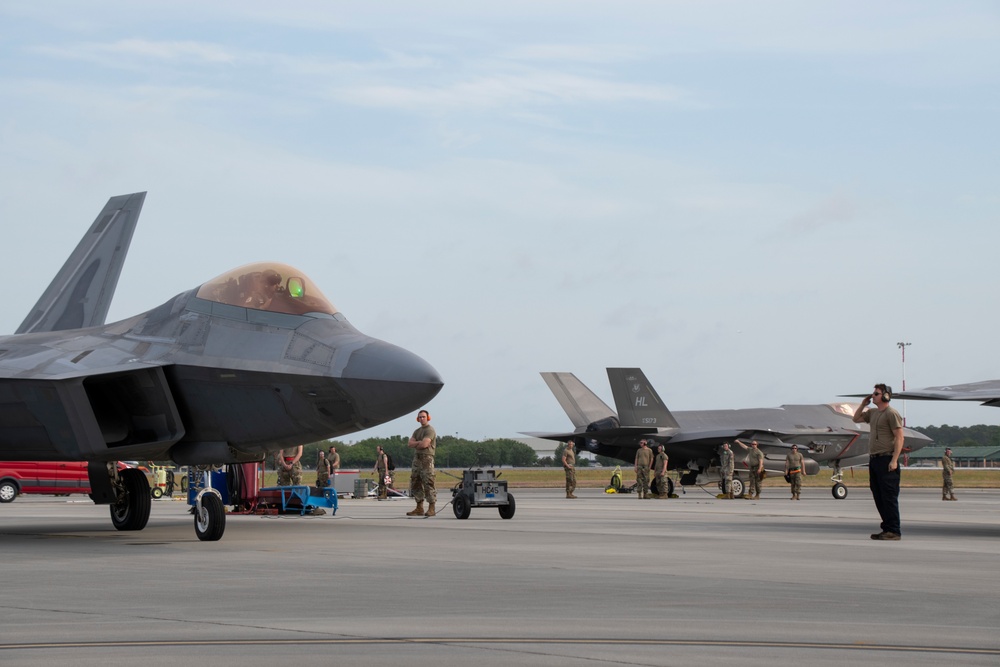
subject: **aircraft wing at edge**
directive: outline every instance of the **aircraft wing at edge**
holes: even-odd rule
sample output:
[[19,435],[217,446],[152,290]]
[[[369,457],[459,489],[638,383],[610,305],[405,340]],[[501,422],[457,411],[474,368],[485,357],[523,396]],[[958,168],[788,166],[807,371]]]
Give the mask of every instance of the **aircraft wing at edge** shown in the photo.
[[930,387],[911,391],[898,392],[894,394],[892,398],[910,400],[976,401],[979,401],[985,406],[1000,407],[1000,380],[989,380],[980,382]]
[[16,332],[17,334],[78,329],[104,324],[107,314],[145,197],[145,192],[111,197],[89,229]]

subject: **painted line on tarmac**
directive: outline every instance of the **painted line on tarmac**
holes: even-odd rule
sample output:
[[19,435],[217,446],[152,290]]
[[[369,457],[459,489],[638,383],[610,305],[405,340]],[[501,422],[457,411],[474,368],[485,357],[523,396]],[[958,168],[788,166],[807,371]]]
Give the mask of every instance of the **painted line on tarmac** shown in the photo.
[[540,638],[481,637],[473,638],[451,637],[416,637],[380,638],[368,638],[262,639],[204,640],[133,640],[66,642],[8,643],[0,644],[0,651],[62,649],[142,648],[236,646],[367,645],[420,644],[453,645],[554,645],[577,646],[584,645],[617,646],[684,646],[710,648],[772,648],[822,650],[844,650],[848,651],[1000,656],[1000,648],[980,648],[949,646],[914,646],[857,642],[851,643],[759,641],[726,640],[590,638],[573,640]]

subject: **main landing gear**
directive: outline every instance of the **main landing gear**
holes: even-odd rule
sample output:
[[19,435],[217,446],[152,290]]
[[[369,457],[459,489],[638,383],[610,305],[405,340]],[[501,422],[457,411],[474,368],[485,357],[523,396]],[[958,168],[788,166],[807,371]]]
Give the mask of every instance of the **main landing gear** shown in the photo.
[[[147,478],[140,469],[129,468],[118,471],[112,463],[109,469],[114,497],[110,505],[110,515],[114,527],[121,531],[141,531],[147,524],[150,516],[152,496]],[[225,530],[226,520],[225,508],[221,497],[218,492],[209,487],[199,492],[194,508],[194,528],[198,539],[204,541],[216,541],[221,539]]]
[[151,496],[148,482],[144,473],[140,470],[133,468],[127,468],[112,476],[112,485],[115,495],[115,499],[110,505],[110,513],[112,522],[115,528],[121,531],[135,531],[142,530],[148,522],[151,506]]

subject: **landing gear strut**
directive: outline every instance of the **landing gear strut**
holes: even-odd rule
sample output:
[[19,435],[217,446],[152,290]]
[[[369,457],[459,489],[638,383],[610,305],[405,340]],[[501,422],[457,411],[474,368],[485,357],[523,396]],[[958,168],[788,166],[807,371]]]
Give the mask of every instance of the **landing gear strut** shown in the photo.
[[842,470],[838,461],[834,463],[834,473],[831,479],[834,483],[831,491],[834,499],[841,500],[845,499],[848,494],[848,489],[842,481]]

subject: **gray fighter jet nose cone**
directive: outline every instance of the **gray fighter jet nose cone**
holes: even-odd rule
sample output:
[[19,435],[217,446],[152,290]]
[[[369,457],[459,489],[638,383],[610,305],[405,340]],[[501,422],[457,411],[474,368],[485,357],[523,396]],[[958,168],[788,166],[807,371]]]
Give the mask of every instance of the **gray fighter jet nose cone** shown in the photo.
[[370,380],[382,380],[427,385],[439,388],[444,384],[438,371],[422,358],[404,349],[382,341],[373,339],[367,344],[353,352],[343,372],[343,378]]

